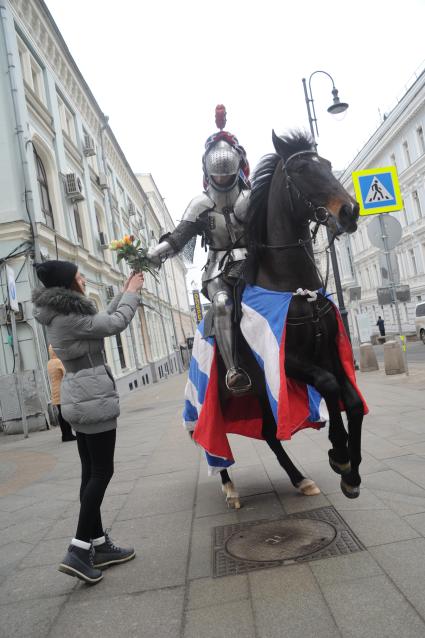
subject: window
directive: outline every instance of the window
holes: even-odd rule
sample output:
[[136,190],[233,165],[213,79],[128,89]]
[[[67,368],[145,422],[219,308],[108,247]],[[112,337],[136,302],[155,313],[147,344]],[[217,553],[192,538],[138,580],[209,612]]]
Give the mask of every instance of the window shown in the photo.
[[63,100],[58,96],[58,102],[59,110],[61,125],[63,132],[71,139],[74,144],[76,144],[76,132],[75,125],[74,116],[70,109],[66,106]]
[[379,280],[378,269],[375,263],[373,267],[374,269],[374,274],[376,286],[379,286]]
[[39,191],[40,201],[45,223],[49,228],[54,229],[54,220],[53,215],[46,172],[43,163],[34,146],[33,145],[34,158],[36,166],[37,179],[39,187]]
[[410,166],[411,164],[411,160],[409,148],[408,143],[409,142],[405,141],[403,143],[403,148],[405,160],[406,162],[406,166]]
[[425,152],[425,142],[423,128],[422,126],[419,126],[416,130],[417,135],[418,139],[419,150],[420,154],[424,154]]
[[416,316],[418,317],[425,316],[425,303],[422,303],[416,307]]
[[121,369],[125,369],[127,367],[126,364],[123,347],[121,336],[120,334],[117,334],[116,337],[117,348],[119,356]]
[[44,103],[46,102],[44,83],[43,71],[34,58],[31,57],[30,63],[31,69],[31,81],[32,87],[38,98]]
[[412,196],[414,204],[414,207],[416,211],[418,218],[420,218],[422,217],[422,213],[421,204],[419,198],[418,193],[416,190],[412,192]]
[[397,168],[396,158],[394,153],[390,155],[390,161],[391,165],[395,166]]
[[417,265],[415,253],[413,249],[409,249],[409,254],[411,262],[413,275],[417,275],[418,271],[417,269]]
[[77,243],[81,246],[84,246],[84,240],[81,222],[80,214],[77,203],[74,203],[73,208],[75,227],[77,239]]
[[44,104],[46,101],[43,70],[29,50],[24,42],[18,36],[18,48],[19,56],[23,77],[25,82],[34,92]]
[[366,278],[366,289],[370,289],[371,287],[371,281],[369,268],[366,268],[365,275],[366,275],[365,280]]

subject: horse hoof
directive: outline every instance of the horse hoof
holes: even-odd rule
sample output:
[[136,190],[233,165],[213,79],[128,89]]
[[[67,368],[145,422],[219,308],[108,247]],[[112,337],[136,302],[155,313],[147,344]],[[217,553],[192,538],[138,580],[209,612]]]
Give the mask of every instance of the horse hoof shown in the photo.
[[340,463],[336,461],[332,458],[331,453],[332,450],[329,450],[328,454],[329,458],[329,462],[330,466],[333,470],[333,471],[339,475],[345,475],[351,472],[351,465],[350,461],[344,463]]
[[226,500],[227,504],[229,509],[233,509],[237,510],[241,508],[241,504],[239,498],[235,497],[227,497]]
[[222,490],[226,497],[226,503],[230,509],[241,509],[241,504],[239,499],[239,495],[234,486],[232,482],[229,482],[222,485]]
[[347,498],[352,499],[358,498],[360,495],[360,486],[353,486],[349,485],[346,483],[341,479],[340,486],[343,493]]
[[319,488],[315,483],[313,480],[304,478],[297,486],[297,488],[303,495],[310,496],[317,495],[321,493]]

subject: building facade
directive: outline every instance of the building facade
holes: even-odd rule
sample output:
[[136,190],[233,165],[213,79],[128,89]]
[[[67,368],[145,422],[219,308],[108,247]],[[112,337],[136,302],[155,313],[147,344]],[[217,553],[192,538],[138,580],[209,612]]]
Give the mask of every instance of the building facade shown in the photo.
[[[179,351],[184,367],[189,364],[189,355],[187,343],[187,339],[193,337],[195,326],[190,309],[186,278],[187,270],[181,256],[178,255],[167,260],[162,266],[160,271],[161,279],[161,298],[167,301],[167,315],[171,322],[173,347]],[[152,215],[147,219],[146,230],[147,242],[156,244],[163,235],[172,231],[175,226],[164,200],[151,174],[137,174],[140,183],[147,197]]]
[[[127,265],[117,262],[114,254],[108,249],[109,241],[133,233],[146,247],[153,236],[158,237],[164,222],[129,165],[103,113],[75,63],[43,0],[10,0],[1,5],[0,48],[1,72],[0,85],[0,288],[2,292],[0,320],[1,343],[0,358],[0,386],[8,388],[16,372],[15,349],[19,350],[22,371],[33,372],[37,377],[37,390],[49,398],[49,388],[45,373],[47,346],[44,333],[32,317],[31,290],[37,283],[33,267],[34,261],[59,258],[74,261],[87,279],[87,294],[101,311],[119,290],[128,274]],[[157,280],[147,274],[139,311],[129,328],[119,336],[106,339],[106,355],[122,393],[182,370],[183,366],[179,345],[193,330],[185,318],[189,313],[186,289],[182,290],[185,269],[180,261],[170,277],[163,269]],[[23,309],[17,325],[17,341],[13,341],[7,307],[6,264],[13,270],[16,282],[17,298]],[[185,328],[184,336],[176,332],[180,310]],[[166,228],[171,228],[172,222],[169,217]]]
[[[411,301],[398,303],[402,329],[405,334],[415,334],[415,308],[418,303],[425,300],[425,71],[423,71],[390,113],[386,115],[381,125],[349,165],[339,177],[346,189],[354,196],[352,173],[358,170],[391,166],[396,166],[404,205],[400,212],[390,214],[400,222],[402,228],[402,238],[394,250],[393,268],[400,284],[410,286]],[[373,335],[378,333],[376,322],[379,315],[384,319],[387,332],[398,333],[396,312],[393,304],[379,306],[376,289],[387,285],[388,278],[383,253],[370,243],[367,228],[374,216],[360,218],[357,232],[350,236],[343,236],[336,244],[341,279],[350,325],[351,335],[355,342],[359,339],[356,317],[359,313],[368,315]],[[320,240],[316,248],[316,257],[323,273],[326,269],[326,259],[324,251],[327,244],[325,234],[321,229]],[[331,272],[328,289],[334,292],[335,283]],[[360,300],[357,294],[359,286],[361,290]]]

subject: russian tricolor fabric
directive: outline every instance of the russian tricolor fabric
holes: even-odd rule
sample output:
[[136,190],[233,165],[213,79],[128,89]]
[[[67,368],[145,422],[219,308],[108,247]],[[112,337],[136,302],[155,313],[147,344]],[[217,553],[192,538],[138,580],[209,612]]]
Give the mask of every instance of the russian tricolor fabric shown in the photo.
[[[257,286],[247,286],[243,294],[241,330],[265,376],[268,397],[277,425],[277,438],[288,441],[295,432],[307,427],[319,428],[324,426],[328,418],[325,402],[315,388],[287,378],[285,372],[285,328],[288,311],[293,293],[271,291]],[[230,432],[261,439],[262,417],[256,397],[234,397],[221,406],[219,398],[216,347],[213,337],[203,338],[204,323],[200,322],[195,337],[185,397],[184,422],[187,429],[194,431],[193,439],[205,449],[210,474],[231,466],[234,462],[227,436]],[[342,364],[347,376],[361,396],[356,384],[352,352],[339,312],[335,307],[339,328],[337,344]],[[368,408],[363,400],[366,414]]]

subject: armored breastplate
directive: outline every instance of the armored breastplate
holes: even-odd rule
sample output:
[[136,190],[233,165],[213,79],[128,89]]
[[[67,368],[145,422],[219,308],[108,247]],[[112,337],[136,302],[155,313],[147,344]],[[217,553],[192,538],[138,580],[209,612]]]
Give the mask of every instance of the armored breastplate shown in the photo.
[[222,210],[213,210],[208,212],[207,229],[207,241],[209,246],[215,250],[226,250],[230,248],[237,242],[237,246],[246,245],[243,241],[238,242],[243,236],[244,232],[244,228],[236,218],[232,209],[226,208]]

